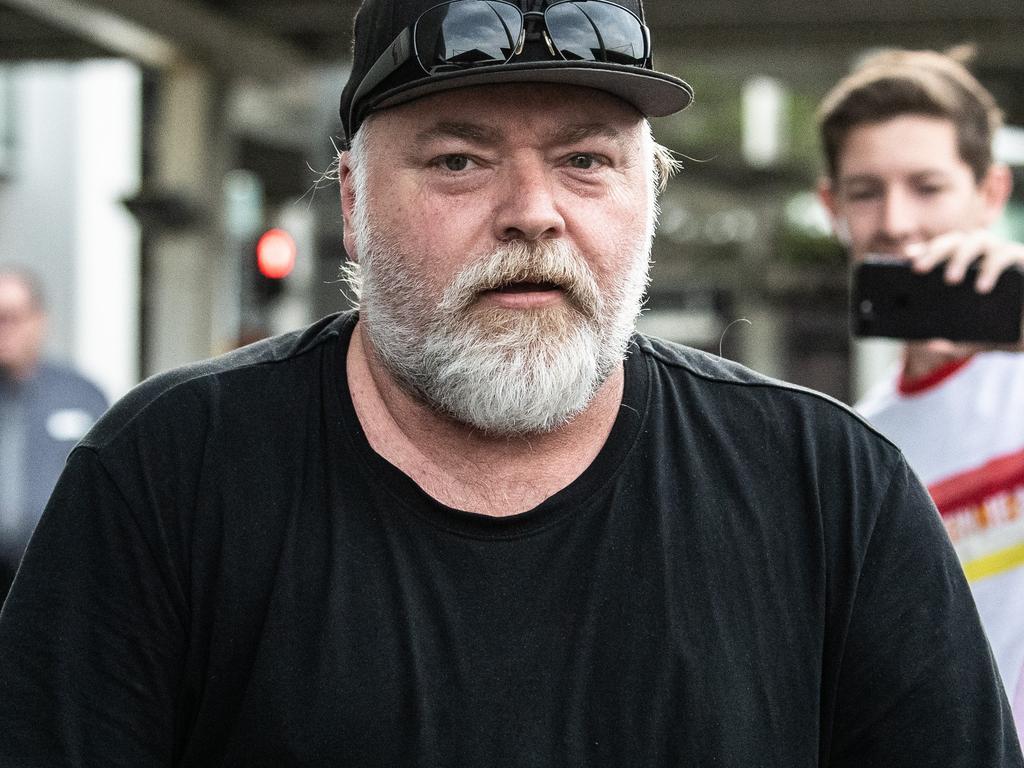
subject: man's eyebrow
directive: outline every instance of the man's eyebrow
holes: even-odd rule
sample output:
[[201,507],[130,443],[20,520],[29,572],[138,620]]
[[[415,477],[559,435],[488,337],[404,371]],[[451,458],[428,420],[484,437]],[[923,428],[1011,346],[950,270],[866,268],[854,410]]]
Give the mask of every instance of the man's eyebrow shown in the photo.
[[414,145],[422,145],[438,139],[453,138],[462,139],[475,144],[492,145],[499,143],[502,137],[500,129],[469,122],[445,121],[440,121],[432,124],[415,135],[413,141]]
[[937,169],[926,169],[911,174],[911,178],[914,180],[945,179],[951,175],[944,169]]
[[[882,178],[878,175],[871,173],[859,173],[861,174],[840,175],[836,182],[843,184],[876,184],[882,182]],[[925,169],[909,173],[907,177],[914,181],[933,179],[943,179],[949,176],[943,169]]]
[[565,144],[573,144],[593,138],[606,138],[623,145],[627,142],[622,131],[607,123],[600,122],[572,125],[559,128],[552,132],[551,137],[554,143]]
[[547,140],[552,147],[570,147],[581,144],[593,139],[601,139],[612,142],[624,156],[632,156],[640,145],[633,140],[633,135],[612,123],[601,121],[597,121],[589,123],[569,124],[552,130]]
[[876,184],[881,181],[880,177],[874,174],[865,173],[859,174],[841,175],[835,180],[839,185],[857,184]]

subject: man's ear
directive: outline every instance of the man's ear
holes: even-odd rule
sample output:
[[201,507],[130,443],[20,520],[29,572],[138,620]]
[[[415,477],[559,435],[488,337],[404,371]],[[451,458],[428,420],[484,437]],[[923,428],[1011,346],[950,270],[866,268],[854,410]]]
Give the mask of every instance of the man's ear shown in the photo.
[[978,186],[983,208],[982,216],[983,218],[982,225],[986,227],[991,226],[1002,214],[1012,191],[1012,174],[1009,168],[1003,164],[993,164],[988,170]]
[[819,178],[816,189],[818,198],[828,213],[835,229],[835,222],[839,215],[837,202],[832,180],[830,177],[823,176]]
[[848,223],[842,213],[834,182],[830,177],[821,176],[817,185],[817,196],[829,216],[833,234],[844,247],[850,247],[850,237]]
[[353,170],[350,161],[350,153],[346,151],[339,154],[339,175],[340,203],[344,229],[343,236],[344,247],[351,260],[358,262],[358,254],[355,239],[353,222],[356,200]]

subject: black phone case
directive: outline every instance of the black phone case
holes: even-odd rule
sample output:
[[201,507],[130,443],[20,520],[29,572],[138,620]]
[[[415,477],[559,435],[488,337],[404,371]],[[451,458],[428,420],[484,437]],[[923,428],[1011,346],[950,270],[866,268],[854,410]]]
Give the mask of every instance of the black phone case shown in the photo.
[[962,283],[950,285],[943,280],[944,264],[925,274],[915,273],[905,261],[864,261],[854,266],[850,304],[852,333],[857,336],[874,336],[916,340],[938,338],[951,340],[997,343],[1012,343],[1020,341],[1024,292],[1024,273],[1014,267],[1003,272],[991,294],[978,294],[974,288],[978,268],[971,267]]

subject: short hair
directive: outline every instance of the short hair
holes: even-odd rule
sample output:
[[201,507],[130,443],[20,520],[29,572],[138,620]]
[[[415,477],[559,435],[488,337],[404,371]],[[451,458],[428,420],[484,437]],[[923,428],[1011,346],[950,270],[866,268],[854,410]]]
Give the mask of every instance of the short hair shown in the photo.
[[840,155],[851,130],[862,125],[882,122],[903,115],[922,115],[950,120],[956,131],[959,156],[972,170],[977,181],[982,179],[993,163],[992,142],[1003,121],[1003,115],[994,98],[967,69],[965,64],[973,55],[972,47],[962,46],[945,53],[930,51],[886,50],[867,57],[826,95],[818,109],[818,124],[828,171],[833,178],[837,175]]

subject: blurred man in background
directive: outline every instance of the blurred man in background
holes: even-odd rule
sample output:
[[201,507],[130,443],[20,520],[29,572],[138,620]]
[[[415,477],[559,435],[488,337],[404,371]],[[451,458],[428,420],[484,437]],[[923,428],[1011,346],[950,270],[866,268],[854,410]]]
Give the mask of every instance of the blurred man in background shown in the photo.
[[[934,52],[887,51],[868,58],[826,96],[818,114],[829,174],[821,187],[821,197],[833,216],[835,231],[857,262],[871,255],[903,257],[921,274],[943,264],[947,283],[964,281],[969,265],[977,265],[976,291],[989,292],[1002,271],[1024,265],[1024,246],[999,237],[989,229],[999,218],[1010,194],[1011,178],[1007,168],[992,161],[992,143],[1003,118],[993,98],[956,58]],[[1018,733],[1024,731],[1024,354],[940,340],[906,342],[900,372],[856,405],[859,411],[901,448],[930,491],[966,571],[1015,712]]]
[[106,399],[96,386],[71,369],[42,359],[46,320],[41,290],[35,277],[24,270],[0,266],[0,602],[6,594],[23,551],[72,448],[106,409]]

